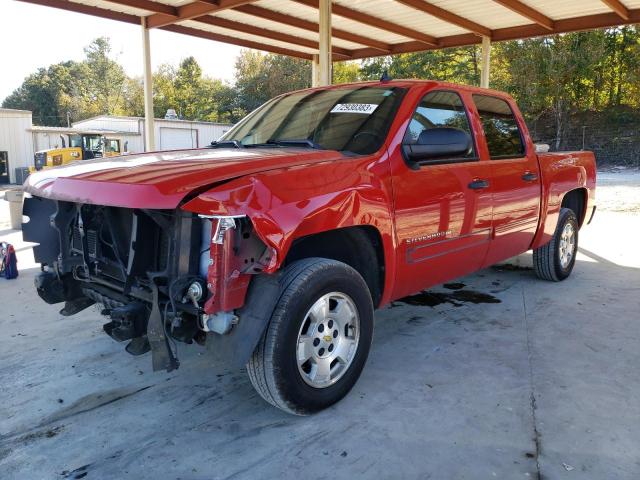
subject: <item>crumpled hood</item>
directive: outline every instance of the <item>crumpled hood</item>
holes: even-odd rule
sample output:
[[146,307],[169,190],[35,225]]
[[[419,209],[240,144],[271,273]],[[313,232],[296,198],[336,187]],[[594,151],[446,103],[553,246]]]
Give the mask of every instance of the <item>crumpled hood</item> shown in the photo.
[[185,196],[197,189],[242,176],[279,168],[284,168],[339,159],[343,155],[336,151],[314,150],[299,148],[274,148],[221,149],[205,149],[148,153],[127,156],[78,161],[68,165],[36,172],[30,175],[24,185],[24,191],[36,196],[80,203],[131,208],[175,209]]

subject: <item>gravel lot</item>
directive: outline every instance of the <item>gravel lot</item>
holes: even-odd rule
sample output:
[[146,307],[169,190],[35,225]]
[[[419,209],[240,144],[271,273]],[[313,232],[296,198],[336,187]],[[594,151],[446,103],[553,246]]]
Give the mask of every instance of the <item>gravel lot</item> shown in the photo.
[[640,300],[640,171],[600,173],[597,212],[594,223],[581,231],[580,254],[572,278],[559,284],[538,281],[530,269],[530,254],[459,280],[462,285],[441,286],[424,295],[395,304],[377,313],[374,345],[362,378],[343,402],[313,417],[292,417],[269,406],[255,394],[244,371],[222,371],[209,363],[201,348],[180,346],[182,368],[169,374],[151,372],[150,356],[132,357],[102,332],[102,320],[94,308],[67,319],[37,297],[31,285],[36,272],[30,249],[8,225],[6,202],[0,200],[0,239],[11,241],[19,250],[20,279],[0,282],[3,314],[0,319],[0,479],[261,479],[265,478],[488,479],[640,479],[640,348]]

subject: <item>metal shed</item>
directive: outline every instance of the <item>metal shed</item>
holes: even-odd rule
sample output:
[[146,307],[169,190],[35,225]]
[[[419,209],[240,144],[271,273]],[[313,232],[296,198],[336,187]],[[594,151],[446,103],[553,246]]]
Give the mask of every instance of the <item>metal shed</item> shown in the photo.
[[[154,135],[157,140],[157,148],[164,150],[187,148],[198,148],[205,147],[228,131],[232,126],[231,124],[199,121],[191,121],[175,119],[154,119]],[[128,153],[136,153],[145,151],[144,133],[145,129],[145,119],[141,117],[101,115],[73,123],[73,128],[84,129],[94,129],[106,132],[116,132],[128,142]]]
[[33,145],[31,136],[28,132],[32,125],[32,112],[24,110],[4,109],[0,107],[0,184],[5,183],[16,183],[16,178],[15,169],[28,167],[32,163],[34,154]]

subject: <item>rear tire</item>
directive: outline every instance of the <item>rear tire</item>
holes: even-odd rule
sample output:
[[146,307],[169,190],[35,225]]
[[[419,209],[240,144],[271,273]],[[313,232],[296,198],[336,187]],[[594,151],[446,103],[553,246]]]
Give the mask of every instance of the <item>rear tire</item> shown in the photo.
[[263,399],[282,410],[299,415],[305,415],[319,411],[339,401],[349,392],[359,377],[368,356],[373,332],[373,303],[366,283],[356,270],[341,262],[319,258],[310,258],[295,262],[288,266],[283,273],[279,299],[271,316],[270,323],[247,365],[249,377],[254,387]]
[[571,273],[574,267],[578,244],[578,222],[575,214],[573,210],[566,208],[561,208],[557,225],[556,230],[550,242],[543,246],[538,248],[533,251],[533,262],[534,270],[537,276],[542,279],[552,281],[561,281],[567,278]]

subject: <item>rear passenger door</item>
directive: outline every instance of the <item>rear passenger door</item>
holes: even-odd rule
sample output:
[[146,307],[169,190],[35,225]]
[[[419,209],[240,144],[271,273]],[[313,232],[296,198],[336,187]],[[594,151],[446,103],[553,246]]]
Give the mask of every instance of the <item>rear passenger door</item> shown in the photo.
[[510,103],[504,99],[495,96],[474,94],[472,98],[484,132],[485,148],[481,148],[481,154],[491,167],[491,181],[493,196],[493,238],[484,265],[490,265],[527,251],[531,244],[537,228],[539,216],[541,188],[538,160],[532,145],[527,145],[524,126],[516,116]]
[[[492,205],[491,196],[490,169],[488,162],[480,161],[474,133],[470,125],[469,116],[459,92],[444,90],[432,90],[422,97],[415,109],[404,136],[401,147],[390,152],[391,158],[398,256],[395,289],[391,297],[398,298],[477,270],[483,263],[490,242]],[[409,161],[402,149],[416,144],[424,130],[445,128],[461,130],[472,137],[472,148],[466,154],[417,162]]]

